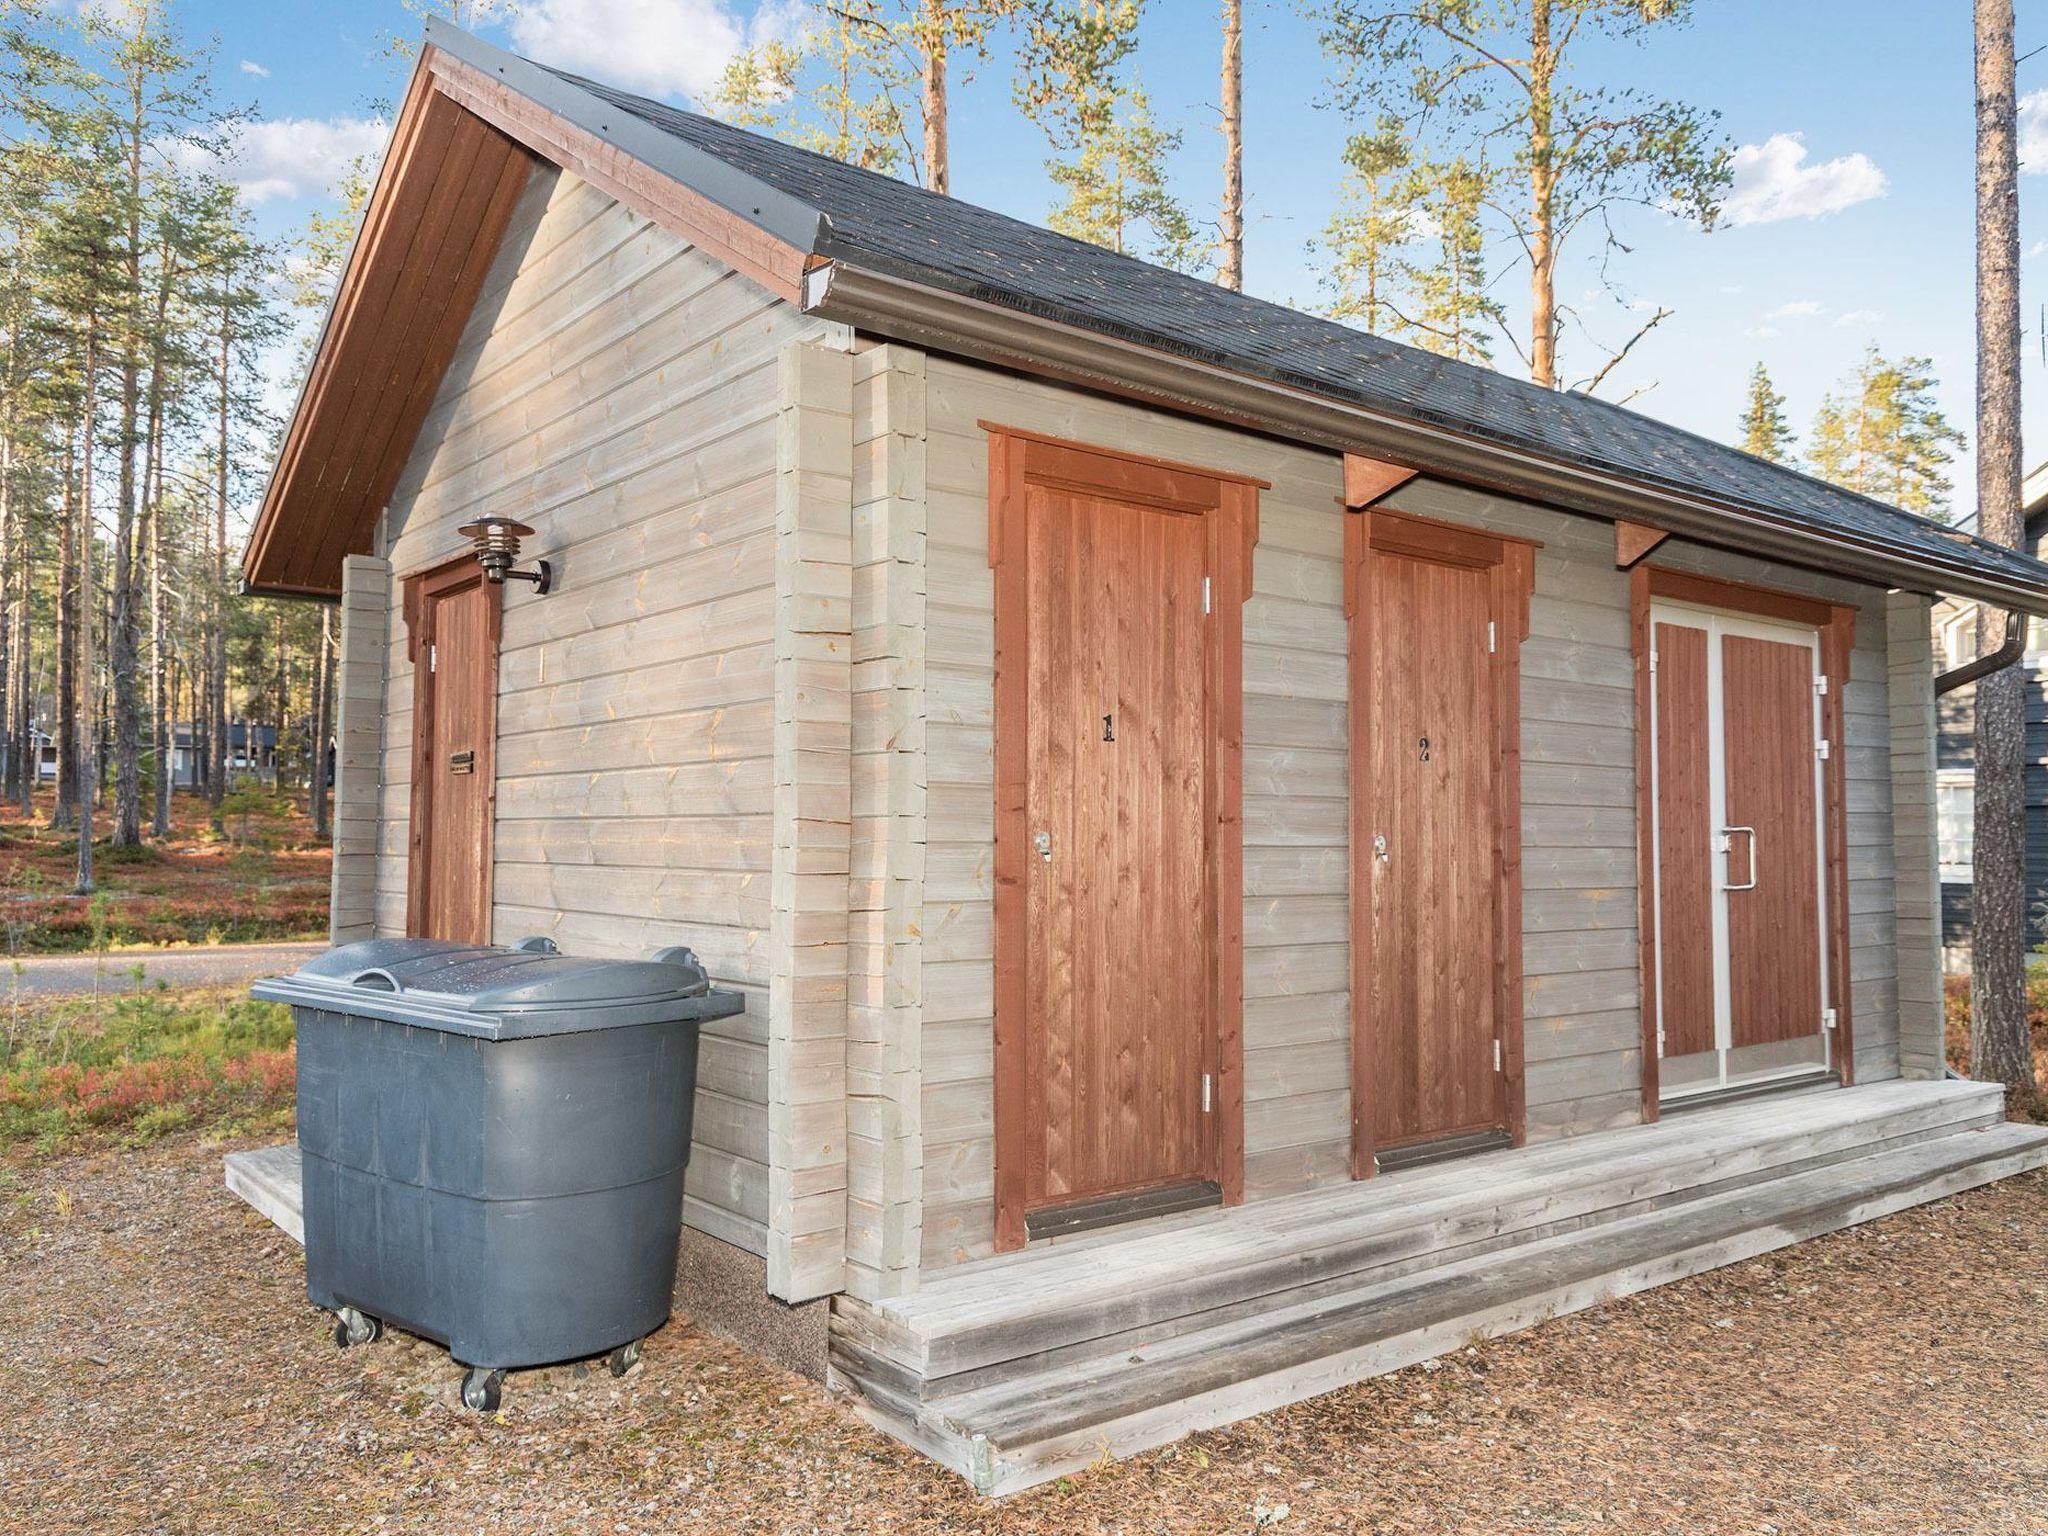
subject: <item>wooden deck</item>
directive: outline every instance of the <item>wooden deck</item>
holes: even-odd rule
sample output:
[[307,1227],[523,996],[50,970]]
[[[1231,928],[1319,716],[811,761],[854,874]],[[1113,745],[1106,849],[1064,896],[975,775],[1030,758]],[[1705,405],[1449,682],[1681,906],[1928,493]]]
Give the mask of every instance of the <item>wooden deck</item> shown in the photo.
[[1661,1122],[1382,1176],[1375,1180],[1065,1240],[941,1272],[912,1295],[877,1305],[834,1299],[831,1377],[870,1421],[997,1495],[1313,1395],[1533,1324],[2048,1163],[2048,1129],[2005,1124],[1997,1087],[1951,1081],[1887,1083],[1692,1111]]

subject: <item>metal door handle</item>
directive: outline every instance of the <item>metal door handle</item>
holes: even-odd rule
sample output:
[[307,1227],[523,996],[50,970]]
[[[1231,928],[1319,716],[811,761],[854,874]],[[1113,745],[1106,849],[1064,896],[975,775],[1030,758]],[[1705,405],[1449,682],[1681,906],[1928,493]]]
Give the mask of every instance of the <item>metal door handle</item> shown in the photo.
[[1049,863],[1052,859],[1051,836],[1049,832],[1041,831],[1033,835],[1033,849],[1042,861]]
[[1373,847],[1375,857],[1382,862],[1390,862],[1390,858],[1388,840],[1384,834],[1375,835]]
[[[1724,859],[1724,890],[1732,892],[1753,890],[1757,884],[1756,831],[1752,826],[1728,826],[1721,830]],[[1726,880],[1725,859],[1733,853],[1733,836],[1738,833],[1747,835],[1748,877],[1747,882],[1738,884]]]

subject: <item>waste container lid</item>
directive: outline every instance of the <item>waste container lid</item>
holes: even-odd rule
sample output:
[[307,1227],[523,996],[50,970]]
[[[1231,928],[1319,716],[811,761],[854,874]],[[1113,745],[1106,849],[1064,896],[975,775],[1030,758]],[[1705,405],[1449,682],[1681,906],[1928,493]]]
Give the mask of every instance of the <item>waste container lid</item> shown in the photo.
[[492,1039],[530,1038],[653,1022],[696,1020],[739,1013],[745,1000],[735,992],[711,988],[704,967],[687,948],[664,949],[648,960],[564,956],[548,940],[530,940],[513,947],[462,944],[425,938],[363,940],[330,950],[289,975],[260,982],[252,991],[258,998]]

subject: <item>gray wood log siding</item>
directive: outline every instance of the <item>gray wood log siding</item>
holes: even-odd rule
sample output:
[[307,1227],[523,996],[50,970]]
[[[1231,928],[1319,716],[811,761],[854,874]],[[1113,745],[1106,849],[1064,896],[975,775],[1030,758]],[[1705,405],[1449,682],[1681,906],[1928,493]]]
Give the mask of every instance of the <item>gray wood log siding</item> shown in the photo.
[[330,893],[330,943],[338,945],[373,937],[376,930],[376,888],[378,875],[381,744],[387,617],[393,594],[389,563],[371,556],[350,556],[344,559],[336,695],[336,772],[333,795],[333,858]]
[[1945,1069],[1945,1021],[1941,970],[1942,908],[1937,857],[1935,658],[1931,642],[1928,598],[1895,591],[1888,599],[1888,699],[1890,722],[1889,760],[1893,786],[1898,1056],[1900,1072],[1909,1077],[1939,1078]]
[[[825,332],[744,278],[570,176],[539,171],[518,208],[385,518],[389,562],[398,579],[460,551],[456,525],[484,509],[518,516],[541,530],[530,552],[555,562],[558,589],[547,598],[508,588],[500,678],[494,936],[546,933],[575,953],[637,955],[671,942],[694,945],[717,980],[748,992],[748,1012],[705,1032],[685,1219],[713,1235],[765,1254],[769,1190],[767,1022],[774,755],[778,357],[786,344]],[[412,680],[395,580],[387,636],[377,927],[386,934],[404,930]]]
[[928,1268],[989,1252],[992,1238],[993,754],[992,576],[988,566],[986,445],[980,419],[1258,476],[1274,483],[1262,496],[1253,593],[1245,608],[1246,1134],[1249,1199],[1343,1179],[1348,1159],[1349,1041],[1346,832],[1345,623],[1342,608],[1340,462],[1333,457],[932,355],[926,360],[927,602],[926,663],[927,836],[922,961],[922,1254]]
[[[1275,483],[1264,496],[1253,594],[1245,615],[1247,1198],[1256,1199],[1343,1179],[1348,1150],[1348,1061],[1345,656],[1336,458],[935,356],[927,359],[928,570],[926,655],[928,804],[922,973],[922,1264],[932,1268],[990,1252],[992,1220],[992,588],[986,560],[986,452],[980,419],[1256,474]],[[1541,540],[1523,669],[1525,1041],[1529,1135],[1536,1141],[1632,1122],[1640,1115],[1640,988],[1637,961],[1633,679],[1626,576],[1615,569],[1612,524],[1443,483],[1418,480],[1389,500],[1398,509]],[[1851,857],[1852,995],[1862,1078],[1898,1076],[1898,943],[1894,912],[1886,593],[1712,549],[1672,542],[1657,557],[1674,567],[1856,603],[1860,615],[1845,704]]]

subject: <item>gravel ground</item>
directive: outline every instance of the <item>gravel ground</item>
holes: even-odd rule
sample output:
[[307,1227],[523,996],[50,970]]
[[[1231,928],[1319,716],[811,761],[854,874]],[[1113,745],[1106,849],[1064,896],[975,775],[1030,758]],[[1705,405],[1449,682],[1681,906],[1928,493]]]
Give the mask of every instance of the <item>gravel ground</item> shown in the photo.
[[15,1160],[0,1167],[0,1527],[11,1533],[613,1532],[1106,1533],[1318,1532],[1973,1533],[2048,1532],[2048,1174],[2035,1174],[1489,1344],[992,1505],[868,1428],[815,1385],[762,1364],[676,1318],[625,1381],[571,1368],[515,1375],[493,1420],[460,1411],[445,1355],[398,1338],[342,1354],[305,1298],[299,1250],[220,1189],[219,1147],[185,1136],[143,1151]]

